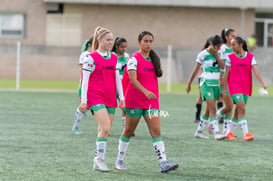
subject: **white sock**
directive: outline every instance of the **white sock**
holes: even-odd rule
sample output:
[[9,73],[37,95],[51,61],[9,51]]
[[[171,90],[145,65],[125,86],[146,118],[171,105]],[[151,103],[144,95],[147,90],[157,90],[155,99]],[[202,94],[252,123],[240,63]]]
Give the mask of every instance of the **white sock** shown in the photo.
[[242,119],[239,123],[240,126],[244,135],[248,132],[247,120],[245,118],[243,121]]
[[237,123],[231,120],[230,125],[230,131],[233,132],[234,132],[235,128],[236,130],[237,124]]
[[74,127],[79,127],[79,125],[84,113],[82,113],[79,109],[79,107],[78,107],[74,115]]
[[223,124],[223,134],[226,134],[231,131],[230,127],[232,126],[230,125],[232,121],[231,122],[231,117],[229,116],[225,116]]
[[[210,119],[210,124],[209,122],[211,131],[215,134],[215,133],[219,133],[220,131],[219,132],[218,122],[215,117],[211,118]],[[211,121],[212,118],[213,121]]]
[[95,158],[98,158],[104,160],[106,150],[107,142],[107,138],[99,138],[98,136],[96,143],[95,154]]
[[119,160],[123,161],[125,157],[128,147],[129,143],[129,141],[127,142],[125,142],[120,139],[119,141],[118,152],[117,160]]
[[157,156],[160,162],[165,161],[166,161],[166,156],[164,142],[163,142],[161,137],[156,137],[158,138],[153,138],[153,146]]
[[207,117],[203,115],[200,120],[200,121],[198,125],[197,131],[203,131],[206,127],[208,123],[208,117]]
[[223,108],[222,108],[218,110],[216,114],[216,118],[219,119],[220,119],[225,116],[222,111]]

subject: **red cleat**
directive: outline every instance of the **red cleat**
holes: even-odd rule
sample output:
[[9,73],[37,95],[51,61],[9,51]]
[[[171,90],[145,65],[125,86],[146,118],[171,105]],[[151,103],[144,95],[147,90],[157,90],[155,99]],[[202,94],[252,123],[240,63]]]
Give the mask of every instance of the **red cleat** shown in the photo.
[[243,138],[242,140],[249,141],[253,140],[254,138],[248,131]]
[[232,140],[236,140],[237,139],[231,131],[229,132],[228,132],[226,136],[228,138],[226,139]]

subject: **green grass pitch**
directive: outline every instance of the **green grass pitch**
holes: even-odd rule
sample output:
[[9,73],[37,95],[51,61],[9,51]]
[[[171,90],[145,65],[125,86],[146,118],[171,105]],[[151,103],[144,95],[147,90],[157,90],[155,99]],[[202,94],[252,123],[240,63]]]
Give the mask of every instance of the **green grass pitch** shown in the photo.
[[[20,81],[20,88],[23,90],[42,91],[40,90],[53,91],[76,91],[79,85],[79,81],[63,80],[24,80],[24,79]],[[0,79],[0,90],[14,90],[16,87],[16,81],[12,79]],[[186,93],[186,84],[184,83],[172,83],[171,88],[171,93],[179,94],[184,93]],[[159,87],[160,93],[166,93],[166,83],[159,83]],[[253,92],[254,96],[258,94],[258,89],[262,87],[259,85],[254,85]],[[192,86],[192,93],[197,93],[198,91],[198,87],[195,83]],[[268,91],[269,93],[273,92],[273,88],[270,84],[270,86],[268,86]]]
[[273,180],[273,158],[272,154],[273,142],[272,130],[273,126],[271,105],[273,101],[273,96],[256,96],[250,97],[247,107],[247,115],[250,132],[254,134],[254,140],[250,142],[241,141],[242,135],[239,127],[234,131],[238,138],[236,141],[215,141],[211,135],[209,140],[196,139],[193,135],[197,125],[193,123],[196,94],[191,95],[179,94],[160,94],[161,110],[168,111],[169,117],[161,118],[162,136],[165,143],[167,158],[180,164],[178,170],[165,174],[159,173],[159,164],[152,146],[152,140],[143,119],[137,128],[135,137],[131,139],[125,161],[128,171],[118,171],[113,168],[117,153],[118,140],[122,131],[120,118],[121,112],[117,109],[115,118],[108,141],[106,157],[106,161],[111,171],[107,173],[93,172],[92,165],[97,128],[97,124],[89,112],[84,117],[81,123],[82,135],[74,135],[71,130],[74,112],[79,102],[76,91],[72,93],[52,92],[41,92],[5,91],[1,90],[0,98],[0,180],[46,180],[50,181],[55,180],[67,181],[114,180],[139,180],[143,181],[160,180],[233,180]]

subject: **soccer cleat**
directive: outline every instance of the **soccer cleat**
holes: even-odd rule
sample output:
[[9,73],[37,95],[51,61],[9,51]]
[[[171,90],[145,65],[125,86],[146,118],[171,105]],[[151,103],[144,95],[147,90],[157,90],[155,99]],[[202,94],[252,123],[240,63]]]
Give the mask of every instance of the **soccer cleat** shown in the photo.
[[199,123],[200,121],[200,119],[196,119],[195,121],[194,119],[194,123]]
[[218,140],[224,140],[226,137],[226,135],[219,133],[221,132],[216,132],[215,135],[215,139]]
[[160,172],[162,173],[166,173],[172,170],[176,170],[179,166],[179,164],[173,163],[167,160],[166,161],[162,161],[160,164]]
[[237,139],[232,132],[228,132],[226,135],[226,138],[230,140],[236,140]]
[[73,125],[72,131],[76,134],[82,134],[82,133],[79,128],[80,127],[74,127]]
[[121,160],[117,160],[115,164],[115,168],[118,170],[127,170],[127,169],[123,161]]
[[254,138],[248,131],[243,138],[242,140],[249,141],[253,140]]
[[93,169],[95,171],[108,172],[109,170],[105,163],[103,159],[98,158],[94,158]]
[[209,139],[209,137],[205,135],[204,135],[202,131],[196,131],[194,135],[196,137],[202,139]]

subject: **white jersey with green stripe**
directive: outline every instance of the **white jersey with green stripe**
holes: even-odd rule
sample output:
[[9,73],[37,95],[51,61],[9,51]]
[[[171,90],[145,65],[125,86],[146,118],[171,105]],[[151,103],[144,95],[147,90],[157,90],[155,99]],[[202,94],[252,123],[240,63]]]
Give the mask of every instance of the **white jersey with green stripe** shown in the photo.
[[[224,60],[225,65],[228,58],[228,55],[234,52],[233,51],[227,44],[222,44],[221,48],[220,49],[222,55],[223,56],[219,58],[222,60]],[[222,77],[224,77],[225,69],[221,69],[221,73]]]
[[86,58],[89,53],[90,55],[90,51],[85,51],[81,53],[79,60],[79,65],[85,64],[84,63],[85,56]]
[[[198,54],[196,61],[198,63],[201,65],[201,69],[202,73],[200,77],[200,85],[201,87],[204,83],[209,86],[219,86],[220,67],[219,66],[214,55],[207,51],[209,50],[205,49]],[[221,58],[221,52],[219,51],[218,53]]]
[[221,48],[220,49],[221,52],[223,56],[224,61],[225,60],[229,54],[233,53],[233,50],[226,44],[222,44]]

